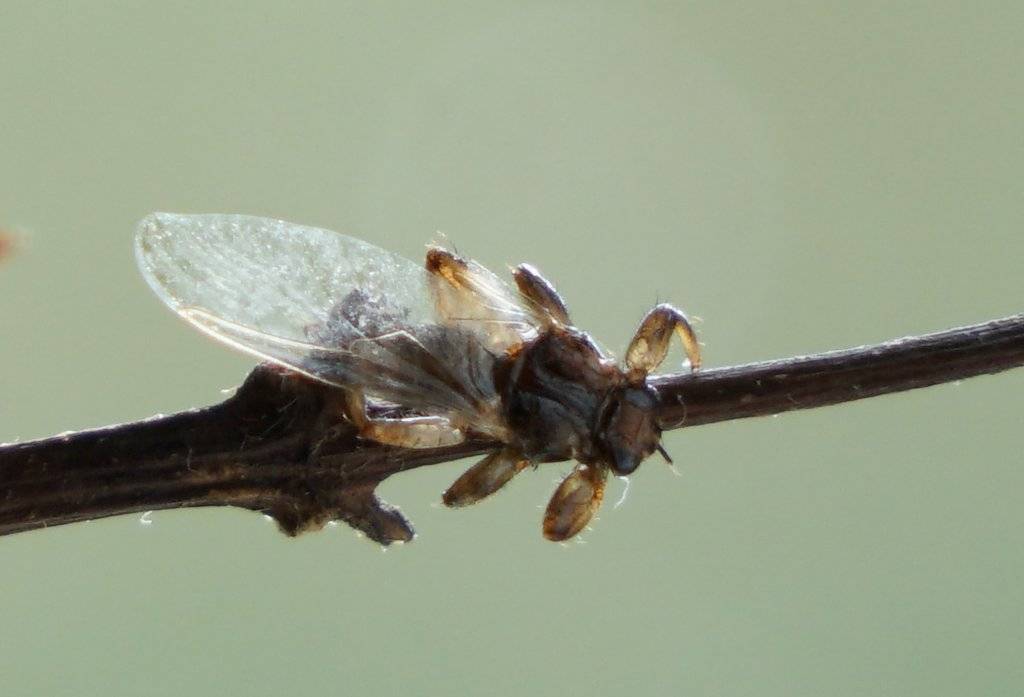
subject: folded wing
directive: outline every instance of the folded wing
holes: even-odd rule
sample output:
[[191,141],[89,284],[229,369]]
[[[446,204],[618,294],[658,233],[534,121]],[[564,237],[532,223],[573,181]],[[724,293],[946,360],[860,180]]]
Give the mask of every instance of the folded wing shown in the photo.
[[427,271],[418,264],[361,240],[327,230],[245,215],[154,213],[140,222],[136,236],[136,257],[145,280],[169,307],[201,330],[238,349],[332,385],[361,388],[368,396],[429,413],[457,413],[470,419],[495,398],[490,369],[497,355],[518,333],[495,342],[495,326],[512,326],[526,316],[503,287],[501,303],[486,316],[438,322]]

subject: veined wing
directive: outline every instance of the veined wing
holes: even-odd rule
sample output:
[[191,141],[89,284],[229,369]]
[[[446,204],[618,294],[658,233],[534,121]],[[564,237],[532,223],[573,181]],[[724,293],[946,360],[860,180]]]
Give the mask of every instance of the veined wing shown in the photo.
[[[374,245],[336,232],[279,221],[240,215],[183,215],[156,212],[139,223],[136,238],[136,256],[144,278],[164,302],[199,329],[234,347],[333,385],[362,387],[370,396],[429,411],[455,411],[470,416],[494,395],[488,366],[496,350],[488,323],[476,321],[437,326],[425,268]],[[520,322],[515,307],[492,315],[495,322]]]

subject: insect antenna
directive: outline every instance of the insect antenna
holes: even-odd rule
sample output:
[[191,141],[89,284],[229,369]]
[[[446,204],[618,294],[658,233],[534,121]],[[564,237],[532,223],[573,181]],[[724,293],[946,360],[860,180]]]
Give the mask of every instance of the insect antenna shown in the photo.
[[661,454],[668,464],[673,465],[674,463],[673,459],[672,459],[663,446],[659,443],[656,447],[657,451]]

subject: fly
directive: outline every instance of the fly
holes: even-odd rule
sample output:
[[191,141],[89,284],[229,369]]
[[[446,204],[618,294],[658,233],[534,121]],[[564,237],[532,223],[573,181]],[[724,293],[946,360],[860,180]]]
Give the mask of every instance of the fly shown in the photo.
[[[533,267],[525,263],[512,270],[514,288],[479,264],[440,247],[429,247],[423,267],[369,243],[338,233],[276,220],[239,215],[184,215],[155,212],[139,223],[135,243],[138,264],[149,285],[168,306],[202,331],[231,346],[344,391],[344,415],[365,439],[406,448],[435,448],[457,444],[473,434],[495,439],[503,445],[466,471],[443,495],[445,505],[456,507],[474,503],[494,493],[529,465],[574,459],[578,464],[555,490],[544,515],[543,535],[558,542],[580,533],[600,507],[608,473],[630,475],[652,452],[661,451],[656,392],[646,378],[665,359],[673,333],[681,339],[691,371],[700,367],[700,346],[685,314],[668,304],[659,304],[646,314],[628,347],[622,367],[603,354],[587,334],[573,326],[566,305],[552,285]],[[402,418],[371,418],[368,403],[398,404],[414,415]]]

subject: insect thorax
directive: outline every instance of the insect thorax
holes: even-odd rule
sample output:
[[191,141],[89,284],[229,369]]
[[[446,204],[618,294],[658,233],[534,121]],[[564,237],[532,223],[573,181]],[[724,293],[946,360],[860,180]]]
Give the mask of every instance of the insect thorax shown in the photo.
[[514,435],[514,443],[528,458],[538,461],[573,459],[587,462],[599,457],[599,447],[595,440],[601,409],[608,395],[623,382],[622,372],[603,356],[586,334],[572,328],[556,327],[542,333],[508,358],[499,361],[495,369],[495,385],[501,397],[504,417]]

